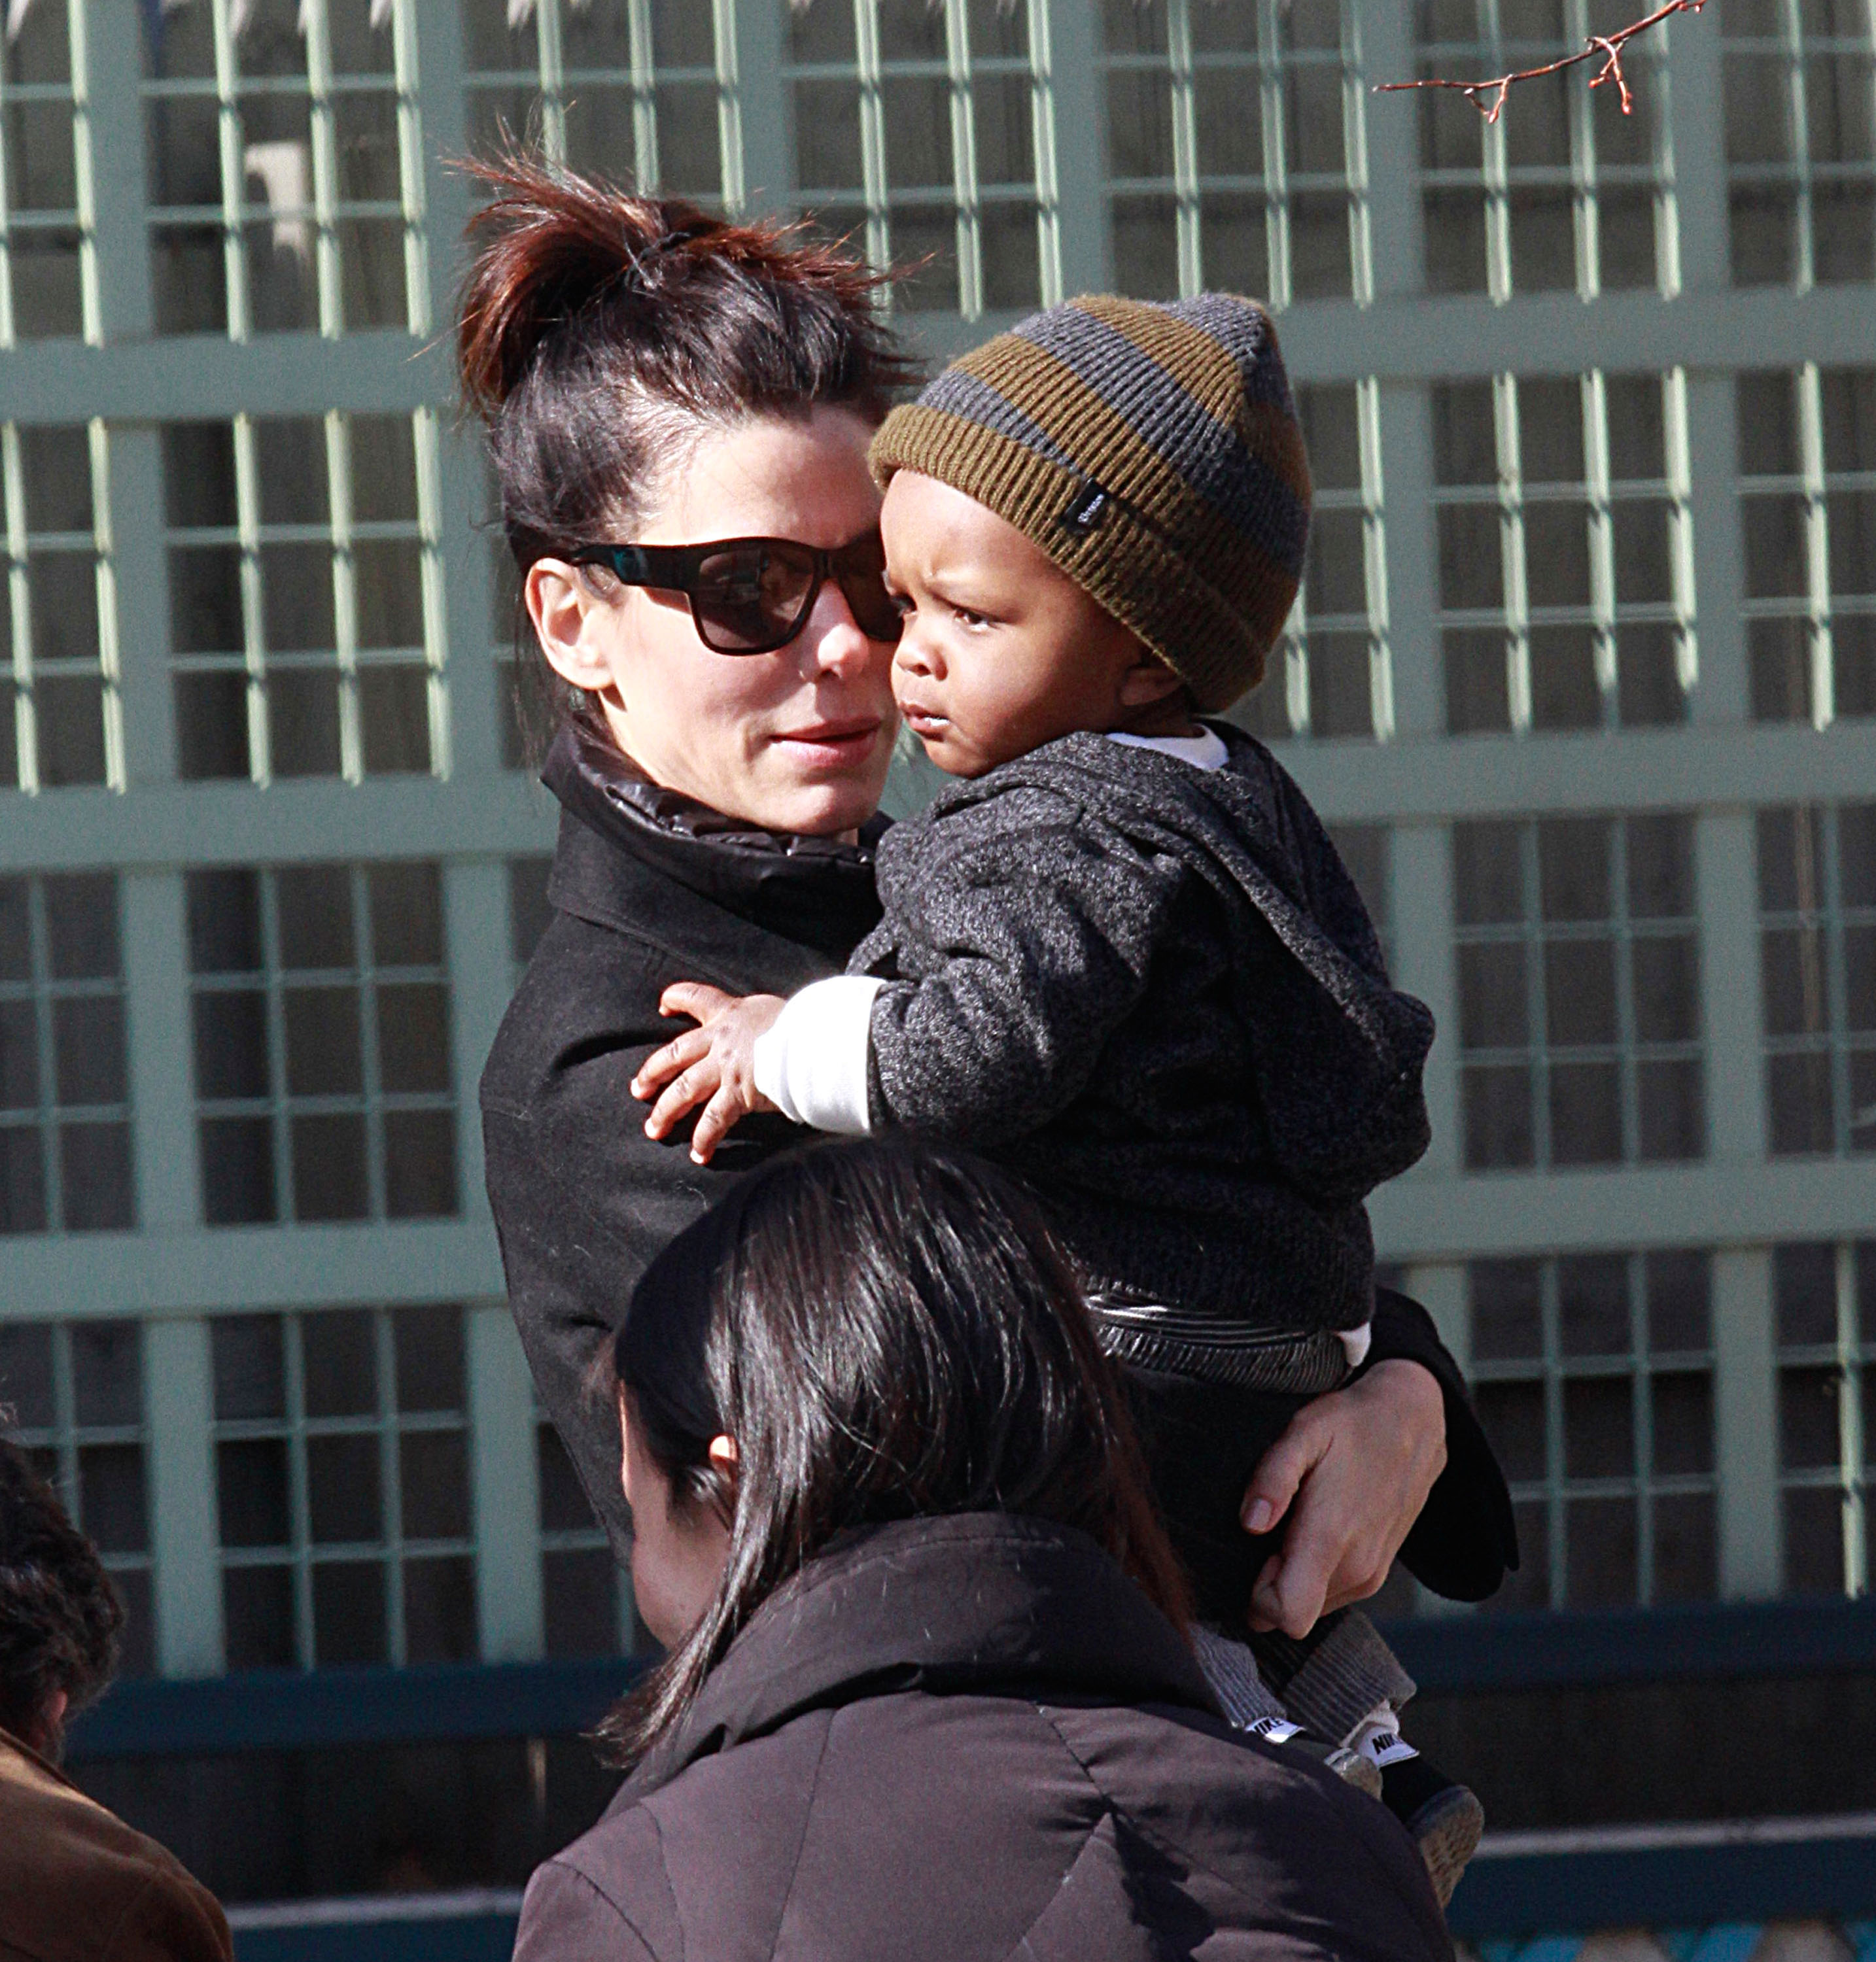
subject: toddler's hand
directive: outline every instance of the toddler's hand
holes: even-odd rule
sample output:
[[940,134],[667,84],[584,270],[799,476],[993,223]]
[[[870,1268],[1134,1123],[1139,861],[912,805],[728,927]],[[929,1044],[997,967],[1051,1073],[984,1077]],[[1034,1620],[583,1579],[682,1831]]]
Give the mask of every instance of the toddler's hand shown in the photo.
[[654,1053],[641,1066],[630,1087],[634,1095],[644,1101],[657,1100],[643,1128],[654,1141],[665,1138],[686,1112],[703,1104],[690,1143],[691,1158],[699,1165],[708,1164],[717,1144],[741,1117],[778,1107],[756,1088],[753,1053],[756,1039],[773,1024],[785,1005],[782,998],[769,995],[737,998],[705,984],[685,982],[666,989],[660,999],[661,1015],[691,1017],[700,1024]]

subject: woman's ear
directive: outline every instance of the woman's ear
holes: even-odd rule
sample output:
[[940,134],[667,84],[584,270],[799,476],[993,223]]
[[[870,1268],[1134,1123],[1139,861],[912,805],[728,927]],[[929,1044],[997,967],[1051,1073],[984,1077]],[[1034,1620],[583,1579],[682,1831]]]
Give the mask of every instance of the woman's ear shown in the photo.
[[524,600],[542,652],[558,676],[574,686],[593,693],[612,685],[615,679],[605,656],[599,631],[609,607],[583,581],[574,567],[559,559],[542,558],[529,567],[524,581]]
[[1139,644],[1136,660],[1121,676],[1119,698],[1123,707],[1136,709],[1146,708],[1163,701],[1185,687],[1185,683],[1157,653]]

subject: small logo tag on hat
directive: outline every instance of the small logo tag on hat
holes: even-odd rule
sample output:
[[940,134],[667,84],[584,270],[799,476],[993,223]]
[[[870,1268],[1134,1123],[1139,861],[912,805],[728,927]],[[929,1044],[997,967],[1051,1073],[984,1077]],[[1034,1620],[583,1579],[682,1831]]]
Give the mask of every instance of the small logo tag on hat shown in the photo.
[[1084,484],[1057,522],[1077,538],[1086,537],[1101,521],[1111,501],[1107,491],[1092,482]]

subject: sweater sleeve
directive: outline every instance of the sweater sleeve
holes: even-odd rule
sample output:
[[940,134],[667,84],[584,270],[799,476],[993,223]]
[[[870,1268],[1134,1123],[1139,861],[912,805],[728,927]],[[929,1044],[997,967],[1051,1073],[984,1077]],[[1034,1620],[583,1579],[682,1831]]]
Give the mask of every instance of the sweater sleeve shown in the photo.
[[988,831],[964,849],[938,848],[921,855],[919,877],[899,893],[898,967],[917,978],[887,979],[871,1004],[869,1129],[902,1127],[960,1144],[998,1142],[1039,1128],[1071,1104],[1090,1079],[1107,1039],[1139,1002],[1168,912],[1185,877],[1181,869],[1085,822],[1057,822],[1047,826]]
[[1419,1363],[1433,1375],[1443,1392],[1446,1424],[1447,1462],[1401,1550],[1407,1569],[1433,1591],[1449,1599],[1474,1601],[1488,1598],[1520,1564],[1515,1520],[1504,1475],[1474,1410],[1456,1361],[1441,1341],[1430,1317],[1419,1303],[1392,1289],[1377,1288],[1369,1353],[1362,1367],[1365,1372],[1385,1360],[1407,1360]]

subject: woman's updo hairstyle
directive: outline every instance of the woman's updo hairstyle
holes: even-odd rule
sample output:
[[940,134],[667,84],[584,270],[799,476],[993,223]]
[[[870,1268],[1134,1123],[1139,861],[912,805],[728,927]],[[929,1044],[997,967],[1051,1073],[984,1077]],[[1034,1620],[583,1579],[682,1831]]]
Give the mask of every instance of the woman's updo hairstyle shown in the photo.
[[[636,1288],[613,1347],[617,1379],[636,1436],[682,1505],[713,1507],[730,1529],[726,1573],[702,1621],[599,1728],[615,1762],[633,1762],[681,1719],[737,1634],[775,1589],[845,1532],[896,1521],[979,1512],[1006,1512],[1079,1529],[1106,1550],[1178,1625],[1190,1618],[1186,1583],[1155,1513],[1117,1375],[1103,1353],[1066,1260],[1028,1197],[998,1170],[965,1155],[891,1138],[820,1143],[768,1162],[661,1251]],[[727,1432],[738,1446],[733,1489],[708,1459],[711,1440]]]
[[[734,224],[680,198],[641,196],[520,152],[465,165],[492,195],[466,228],[474,256],[458,296],[457,361],[464,404],[485,425],[505,532],[519,577],[539,559],[587,545],[628,541],[661,471],[697,433],[760,415],[800,416],[818,404],[845,407],[876,421],[917,372],[876,311],[877,292],[890,279],[795,226],[770,219]],[[520,672],[547,682],[527,622],[518,605],[515,625]]]

